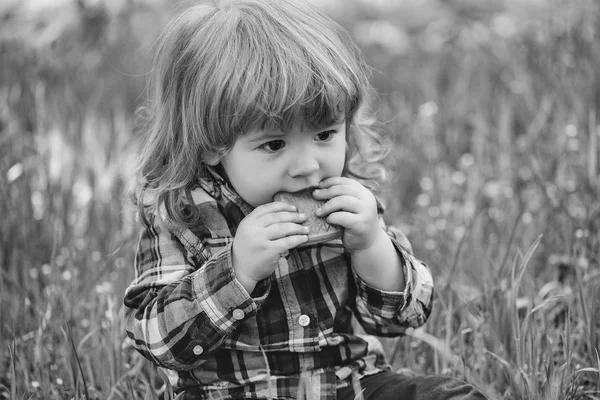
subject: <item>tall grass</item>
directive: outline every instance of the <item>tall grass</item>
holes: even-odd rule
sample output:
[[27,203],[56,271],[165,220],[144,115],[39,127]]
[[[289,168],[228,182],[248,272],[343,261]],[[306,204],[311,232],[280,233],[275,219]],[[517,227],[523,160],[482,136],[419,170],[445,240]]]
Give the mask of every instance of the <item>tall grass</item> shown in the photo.
[[[600,70],[599,7],[593,0],[405,2],[377,2],[378,7],[356,0],[329,11],[352,32],[375,69],[372,79],[379,91],[378,110],[393,134],[395,179],[385,194],[389,220],[406,231],[418,256],[430,264],[436,280],[436,305],[428,323],[404,339],[382,339],[395,369],[459,376],[481,387],[492,399],[600,399],[600,265],[600,200],[598,74]],[[128,2],[118,8],[111,3],[74,3],[65,9],[24,16],[16,9],[3,16],[0,41],[0,244],[0,399],[149,399],[175,397],[157,371],[131,349],[122,326],[121,294],[132,277],[132,250],[136,235],[125,193],[136,143],[134,110],[143,102],[149,49],[166,13],[163,3]]]

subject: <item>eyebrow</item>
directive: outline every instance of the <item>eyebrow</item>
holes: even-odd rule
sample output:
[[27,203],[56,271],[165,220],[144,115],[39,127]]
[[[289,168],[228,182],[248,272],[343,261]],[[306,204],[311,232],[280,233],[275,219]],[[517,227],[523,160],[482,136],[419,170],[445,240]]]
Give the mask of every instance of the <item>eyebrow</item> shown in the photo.
[[257,131],[261,133],[259,133],[253,132],[247,135],[249,143],[265,140],[268,139],[280,139],[288,135],[284,132],[270,131],[266,131],[262,130],[264,131]]
[[[254,131],[246,135],[248,143],[252,143],[268,139],[272,140],[281,139],[287,136],[288,132],[266,129]],[[324,131],[337,128],[338,127],[345,123],[345,119],[341,119],[340,121],[337,121],[322,127],[309,128],[302,131],[308,131],[306,130],[315,131]]]

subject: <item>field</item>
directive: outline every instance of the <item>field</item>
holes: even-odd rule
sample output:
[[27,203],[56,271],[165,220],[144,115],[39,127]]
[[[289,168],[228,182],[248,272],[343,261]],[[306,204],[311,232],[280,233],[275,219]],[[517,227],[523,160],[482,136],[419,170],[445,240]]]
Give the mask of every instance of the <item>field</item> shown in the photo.
[[[377,111],[391,135],[393,180],[382,194],[387,204],[389,221],[405,230],[418,257],[430,265],[436,281],[435,309],[427,324],[403,339],[383,340],[395,369],[409,369],[418,374],[445,374],[461,377],[481,388],[491,399],[568,400],[600,399],[600,4],[595,0],[405,0],[401,1],[329,0],[321,6],[352,33],[373,68],[372,82],[378,91]],[[144,102],[150,48],[168,13],[168,1],[82,1],[59,1],[52,7],[10,0],[0,11],[0,399],[159,399],[171,397],[158,372],[136,353],[126,338],[122,320],[122,294],[133,276],[132,257],[137,234],[127,190],[138,140],[135,110]]]

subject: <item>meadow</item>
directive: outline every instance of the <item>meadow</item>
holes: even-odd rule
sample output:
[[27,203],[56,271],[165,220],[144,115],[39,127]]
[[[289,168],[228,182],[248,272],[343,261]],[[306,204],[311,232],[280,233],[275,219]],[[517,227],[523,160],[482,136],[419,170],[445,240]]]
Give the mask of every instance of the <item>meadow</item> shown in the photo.
[[[478,386],[493,400],[600,400],[600,4],[595,0],[488,0],[315,1],[351,32],[373,68],[372,81],[377,90],[376,109],[390,135],[392,180],[381,194],[388,208],[388,220],[405,231],[418,257],[430,265],[437,285],[434,311],[426,325],[403,338],[382,340],[395,370],[458,376]],[[0,399],[164,399],[173,397],[161,374],[133,350],[122,325],[122,295],[133,276],[132,260],[137,231],[127,193],[138,137],[136,110],[145,101],[150,49],[171,8],[167,1],[86,1],[59,2],[48,8],[28,6],[33,2],[8,2],[0,10]]]

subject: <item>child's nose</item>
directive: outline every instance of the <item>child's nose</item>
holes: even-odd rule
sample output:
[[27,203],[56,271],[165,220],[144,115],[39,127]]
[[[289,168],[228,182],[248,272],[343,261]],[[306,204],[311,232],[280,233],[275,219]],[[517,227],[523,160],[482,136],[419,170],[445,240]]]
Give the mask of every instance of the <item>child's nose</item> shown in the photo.
[[289,176],[294,177],[308,176],[319,170],[320,166],[317,157],[309,151],[303,150],[305,151],[298,152],[291,157],[289,168]]

